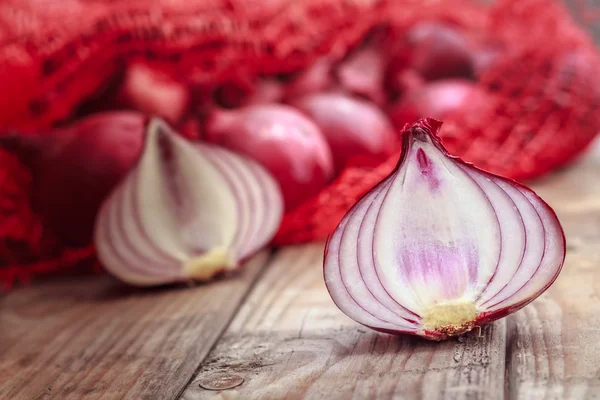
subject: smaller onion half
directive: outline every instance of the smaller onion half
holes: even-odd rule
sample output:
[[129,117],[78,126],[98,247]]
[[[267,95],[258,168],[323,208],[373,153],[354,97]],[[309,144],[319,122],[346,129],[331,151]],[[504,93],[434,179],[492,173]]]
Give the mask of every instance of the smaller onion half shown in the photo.
[[564,262],[566,245],[563,230],[554,211],[530,189],[516,182],[484,171],[448,154],[437,135],[442,123],[427,117],[404,129],[402,155],[395,170],[369,192],[348,212],[330,237],[325,250],[324,269],[325,283],[335,304],[352,319],[375,330],[396,334],[407,333],[438,341],[461,334],[517,311],[543,293],[556,279]]
[[260,165],[246,157],[216,146],[190,142],[173,132],[162,120],[154,119],[149,124],[142,153],[137,163],[103,205],[96,222],[95,242],[99,259],[106,269],[120,279],[134,285],[149,286],[189,280],[207,280],[219,273],[238,267],[239,262],[268,243],[278,228],[283,212],[283,201],[276,182]]

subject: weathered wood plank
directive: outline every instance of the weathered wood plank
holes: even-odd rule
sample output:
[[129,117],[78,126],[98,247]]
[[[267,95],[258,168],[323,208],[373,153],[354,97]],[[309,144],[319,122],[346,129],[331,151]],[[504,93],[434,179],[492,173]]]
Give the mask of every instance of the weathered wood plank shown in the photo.
[[[500,321],[483,329],[481,338],[474,333],[461,338],[438,343],[410,337],[398,337],[374,332],[350,320],[335,307],[325,288],[322,275],[322,243],[282,250],[275,258],[236,316],[225,334],[200,368],[199,373],[182,396],[185,400],[222,398],[257,399],[386,399],[390,398],[415,399],[504,399],[505,322]],[[202,389],[220,383],[240,383],[242,378],[241,385],[221,392]]]
[[507,375],[511,398],[516,399],[585,399],[600,398],[600,145],[579,163],[539,184],[535,188],[555,209],[564,227],[567,238],[567,257],[562,273],[546,294],[508,320],[508,348]]
[[251,260],[243,271],[234,277],[209,284],[192,287],[146,290],[127,288],[108,276],[62,279],[18,290],[0,299],[0,399],[112,399],[117,398],[140,399],[164,399],[177,398],[228,323],[270,256],[265,251]]

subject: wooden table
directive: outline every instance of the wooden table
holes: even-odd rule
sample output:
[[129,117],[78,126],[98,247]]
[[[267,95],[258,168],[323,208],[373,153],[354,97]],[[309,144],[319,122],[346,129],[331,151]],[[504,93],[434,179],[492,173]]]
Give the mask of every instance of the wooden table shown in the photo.
[[549,291],[523,310],[474,333],[440,343],[376,333],[353,322],[335,307],[325,289],[322,276],[322,243],[285,248],[272,254],[264,252],[255,256],[240,275],[206,285],[155,290],[130,289],[105,275],[55,279],[13,291],[0,299],[0,399],[299,399],[391,399],[587,399],[600,398],[600,146],[595,147],[575,165],[534,184],[534,188],[556,209],[567,234],[568,252],[563,272]]

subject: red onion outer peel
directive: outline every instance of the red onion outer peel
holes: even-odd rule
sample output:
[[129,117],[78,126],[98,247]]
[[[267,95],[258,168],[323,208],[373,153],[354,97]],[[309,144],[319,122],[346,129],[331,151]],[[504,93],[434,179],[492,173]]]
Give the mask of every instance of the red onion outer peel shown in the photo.
[[529,188],[508,179],[491,174],[448,154],[437,136],[441,122],[427,118],[405,128],[403,135],[403,151],[396,169],[362,198],[345,216],[329,239],[325,250],[324,273],[326,285],[336,305],[345,313],[358,322],[379,331],[412,334],[439,341],[465,332],[514,312],[532,301],[549,287],[557,277],[563,264],[566,250],[564,234],[554,211]]
[[332,180],[334,173],[334,169],[331,151],[319,128],[299,111],[289,106],[277,105],[254,105],[235,110],[219,110],[213,113],[207,123],[205,137],[207,141],[224,147],[254,159],[271,173],[281,187],[287,211],[291,210],[316,194]]
[[214,146],[190,142],[174,133],[160,120],[154,119],[149,125],[143,152],[138,162],[104,204],[96,222],[95,243],[100,261],[113,275],[130,284],[141,286],[150,286],[188,280],[207,280],[221,272],[237,268],[239,262],[269,242],[279,225],[283,212],[283,202],[276,183],[264,169],[248,158]]
[[376,166],[396,149],[397,137],[393,127],[388,118],[380,109],[370,102],[359,100],[340,93],[323,93],[305,96],[291,103],[311,118],[320,129],[331,149],[336,171],[340,171],[355,159],[363,161],[370,161],[370,165]]
[[66,244],[77,246],[88,244],[92,236],[94,221],[102,202],[137,160],[142,147],[145,127],[147,120],[144,115],[136,112],[105,112],[86,118],[65,129],[54,133],[50,136],[52,142],[43,141],[44,147],[34,163],[33,167],[35,183],[33,197],[34,208],[39,212],[45,224]]
[[400,48],[399,61],[404,59],[407,64],[400,63],[399,67],[407,66],[416,70],[426,79],[430,80],[461,77],[468,78],[472,77],[474,73],[473,56],[474,46],[458,28],[449,24],[435,21],[426,21],[415,25],[407,34],[408,48]]

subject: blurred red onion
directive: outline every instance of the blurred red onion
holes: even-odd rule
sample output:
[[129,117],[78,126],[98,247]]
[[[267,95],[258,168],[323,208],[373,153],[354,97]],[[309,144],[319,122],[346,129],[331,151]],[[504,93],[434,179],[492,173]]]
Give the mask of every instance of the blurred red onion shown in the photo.
[[146,117],[142,114],[135,112],[108,112],[93,115],[77,122],[64,130],[57,131],[47,137],[49,141],[39,148],[39,153],[33,168],[35,181],[33,197],[34,205],[44,221],[68,245],[84,245],[91,239],[95,218],[102,202],[135,162],[140,154],[143,142]]
[[355,99],[347,95],[335,93],[323,93],[306,96],[299,99],[292,104],[308,115],[320,128],[332,151],[336,171],[340,171],[353,160],[360,160],[360,164],[377,165],[395,149],[396,139],[393,127],[387,117],[380,109],[370,102]]
[[474,76],[473,55],[473,46],[466,36],[458,28],[442,22],[428,21],[417,24],[408,31],[405,44],[399,46],[390,63],[390,67],[395,73],[407,68],[414,68],[426,79],[431,80],[457,77],[470,78]]
[[334,170],[331,152],[319,128],[299,111],[285,105],[254,105],[234,110],[216,110],[209,119],[206,126],[205,139],[210,142],[221,145],[234,151],[247,155],[262,164],[277,180],[282,190],[287,211],[291,210],[319,192],[333,178]]

